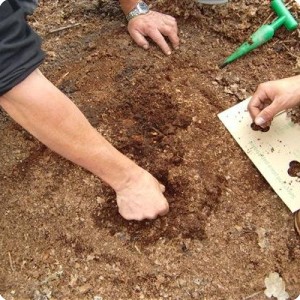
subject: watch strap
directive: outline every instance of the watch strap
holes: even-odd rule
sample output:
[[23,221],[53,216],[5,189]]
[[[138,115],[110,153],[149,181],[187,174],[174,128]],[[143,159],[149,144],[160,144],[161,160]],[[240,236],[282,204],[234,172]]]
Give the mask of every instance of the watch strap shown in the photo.
[[133,18],[140,15],[147,14],[149,12],[149,8],[147,4],[145,2],[141,1],[139,1],[135,7],[135,8],[132,9],[126,16],[127,21],[129,21]]

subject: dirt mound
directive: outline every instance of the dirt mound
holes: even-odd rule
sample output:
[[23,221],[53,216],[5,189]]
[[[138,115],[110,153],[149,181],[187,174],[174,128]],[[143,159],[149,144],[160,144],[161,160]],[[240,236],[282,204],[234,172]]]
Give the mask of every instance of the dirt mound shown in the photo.
[[[93,126],[120,150],[156,176],[166,187],[166,196],[170,203],[170,214],[153,221],[127,222],[118,215],[114,192],[97,178],[52,153],[1,112],[0,117],[0,215],[0,293],[6,300],[23,299],[205,299],[264,299],[264,278],[271,272],[277,271],[285,281],[291,299],[297,298],[300,289],[299,272],[300,244],[293,228],[293,219],[291,214],[229,134],[219,120],[217,114],[251,95],[259,83],[296,74],[300,47],[297,32],[287,33],[283,28],[268,44],[221,70],[216,66],[243,40],[270,16],[269,1],[244,0],[231,2],[226,6],[199,6],[191,1],[150,1],[154,8],[177,16],[182,46],[170,56],[164,56],[152,43],[150,51],[141,50],[131,40],[126,30],[125,21],[116,1],[42,1],[39,10],[31,19],[32,25],[42,34],[47,58],[41,70],[78,105]],[[71,24],[79,24],[68,29],[60,29]]]

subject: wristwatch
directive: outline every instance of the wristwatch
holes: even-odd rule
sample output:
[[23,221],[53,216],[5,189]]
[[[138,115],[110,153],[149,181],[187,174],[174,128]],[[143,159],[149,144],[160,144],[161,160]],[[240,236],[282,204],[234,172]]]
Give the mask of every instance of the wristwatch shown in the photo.
[[147,14],[149,12],[149,8],[147,4],[145,3],[146,2],[140,1],[136,4],[135,8],[130,11],[126,16],[127,21],[128,21],[135,17],[140,15]]

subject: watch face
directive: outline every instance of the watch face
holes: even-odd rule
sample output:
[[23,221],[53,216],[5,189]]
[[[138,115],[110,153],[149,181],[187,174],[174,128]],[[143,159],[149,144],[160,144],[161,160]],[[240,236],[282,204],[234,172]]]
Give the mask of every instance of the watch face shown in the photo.
[[149,8],[147,4],[143,2],[139,2],[137,6],[138,10],[143,13],[147,13],[149,10]]
[[128,14],[126,17],[128,21],[135,17],[143,14],[147,14],[149,12],[149,8],[147,4],[145,2],[141,1],[139,2],[138,2],[135,8],[130,12]]

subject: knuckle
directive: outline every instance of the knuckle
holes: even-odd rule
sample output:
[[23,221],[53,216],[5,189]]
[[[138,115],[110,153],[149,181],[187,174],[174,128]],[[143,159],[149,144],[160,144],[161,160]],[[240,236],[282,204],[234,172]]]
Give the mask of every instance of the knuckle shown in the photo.
[[263,90],[265,86],[265,83],[260,83],[262,84],[259,84],[257,89],[259,90]]
[[150,214],[146,217],[148,218],[146,219],[153,220],[157,218],[157,214]]
[[151,35],[155,35],[156,33],[156,28],[154,26],[150,26],[149,28],[148,26],[148,34]]
[[126,220],[131,221],[142,221],[144,218],[144,216],[140,214],[138,215],[134,215],[132,213],[129,217],[128,215],[128,219],[127,217]]
[[171,17],[172,19],[170,21],[173,27],[176,27],[177,26],[177,22],[175,18]]
[[165,32],[168,36],[169,35],[173,33],[173,28],[171,27],[166,27]]
[[260,84],[259,83],[258,90],[263,91],[267,89],[269,87],[270,81],[267,81],[269,82],[265,82]]
[[169,15],[166,15],[166,17],[169,21],[174,22],[176,22],[176,20],[173,16]]
[[162,205],[160,211],[163,212],[168,212],[169,210],[169,205],[170,204],[166,203]]
[[132,215],[126,212],[119,209],[119,214],[125,219],[129,221],[135,219]]

